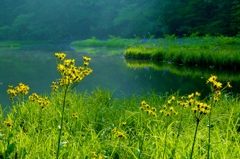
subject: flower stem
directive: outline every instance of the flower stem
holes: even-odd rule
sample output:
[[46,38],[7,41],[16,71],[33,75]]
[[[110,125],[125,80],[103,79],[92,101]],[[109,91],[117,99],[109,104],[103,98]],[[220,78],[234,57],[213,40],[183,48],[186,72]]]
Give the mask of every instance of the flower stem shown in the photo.
[[196,139],[196,138],[198,127],[200,121],[201,120],[197,119],[195,132],[194,137],[192,148],[190,156],[190,159],[192,159],[194,148],[195,143]]
[[63,106],[62,107],[61,118],[60,129],[58,139],[58,147],[56,157],[56,159],[58,159],[59,155],[60,147],[61,136],[63,124],[64,111],[66,98],[68,87],[67,85],[65,88],[64,95]]

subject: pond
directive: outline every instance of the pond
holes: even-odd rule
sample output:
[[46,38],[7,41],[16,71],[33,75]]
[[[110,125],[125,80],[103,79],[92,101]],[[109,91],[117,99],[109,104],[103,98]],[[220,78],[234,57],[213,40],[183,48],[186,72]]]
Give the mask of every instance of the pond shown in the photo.
[[56,63],[55,52],[63,52],[67,54],[67,58],[75,58],[77,65],[82,65],[83,60],[82,55],[87,56],[92,58],[89,67],[93,69],[93,73],[85,78],[81,82],[77,87],[77,91],[82,92],[86,90],[90,92],[97,87],[101,89],[108,89],[113,91],[113,97],[118,97],[129,96],[133,94],[139,95],[138,94],[151,92],[153,89],[155,93],[171,93],[180,90],[181,94],[188,94],[196,91],[201,92],[206,95],[210,92],[210,88],[206,84],[207,78],[212,74],[219,76],[221,82],[226,82],[230,81],[233,87],[230,91],[237,93],[239,93],[240,74],[235,70],[216,71],[210,68],[191,68],[180,66],[176,66],[169,62],[155,63],[148,61],[143,61],[125,60],[122,54],[124,50],[118,49],[119,50],[98,48],[82,48],[74,49],[67,45],[33,45],[29,46],[24,46],[19,49],[11,50],[0,50],[0,74],[0,103],[3,108],[11,105],[11,101],[8,100],[9,96],[6,92],[8,85],[12,85],[16,86],[20,81],[30,86],[30,93],[35,92],[39,94],[47,93],[51,93],[50,83],[59,78],[59,74],[56,68]]

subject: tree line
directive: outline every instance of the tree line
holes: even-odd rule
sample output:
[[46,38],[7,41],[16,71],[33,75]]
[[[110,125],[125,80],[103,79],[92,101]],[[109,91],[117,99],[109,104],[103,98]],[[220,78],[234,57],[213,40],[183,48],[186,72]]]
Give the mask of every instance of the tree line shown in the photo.
[[62,42],[89,38],[93,36],[102,39],[106,39],[110,35],[118,36],[126,38],[133,38],[136,36],[143,38],[151,36],[161,37],[165,34],[174,34],[178,36],[188,36],[192,34],[205,35],[217,35],[236,36],[240,31],[240,0],[154,0],[77,0],[37,0],[33,1],[29,0],[1,0],[0,11],[0,40],[45,40]]

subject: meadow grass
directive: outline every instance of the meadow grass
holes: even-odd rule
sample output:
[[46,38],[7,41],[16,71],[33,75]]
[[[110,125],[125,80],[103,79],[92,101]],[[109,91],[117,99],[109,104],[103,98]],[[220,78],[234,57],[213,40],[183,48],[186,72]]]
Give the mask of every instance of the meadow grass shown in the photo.
[[[37,95],[36,93],[29,96],[27,94],[30,88],[26,85],[21,83],[17,87],[10,86],[8,92],[12,101],[11,111],[5,114],[4,110],[0,109],[0,158],[81,158],[107,158],[111,159],[124,158],[148,159],[171,158],[239,158],[240,139],[239,135],[240,131],[240,111],[239,96],[232,96],[227,93],[227,87],[231,87],[230,83],[223,84],[217,81],[217,76],[212,76],[206,81],[209,86],[209,95],[202,100],[198,99],[200,95],[197,91],[191,94],[181,95],[181,92],[156,94],[153,92],[144,92],[140,95],[125,96],[122,98],[113,98],[113,93],[109,90],[102,90],[97,88],[91,92],[76,92],[75,86],[79,81],[72,82],[68,79],[74,80],[72,73],[69,72],[73,67],[67,65],[63,70],[62,64],[68,62],[73,64],[74,61],[64,60],[64,54],[57,54],[58,59],[58,69],[61,77],[58,82],[53,82],[51,87],[53,91],[50,95]],[[85,57],[84,66],[87,67],[86,60],[90,60]]]

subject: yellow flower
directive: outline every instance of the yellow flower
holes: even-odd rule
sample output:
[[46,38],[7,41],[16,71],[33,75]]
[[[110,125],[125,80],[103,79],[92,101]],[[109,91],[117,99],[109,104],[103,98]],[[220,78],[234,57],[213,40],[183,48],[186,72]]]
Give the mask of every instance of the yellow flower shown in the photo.
[[215,80],[216,82],[217,76],[215,76],[211,75],[211,76],[207,81],[207,83],[210,83],[208,82],[213,83]]
[[90,64],[88,62],[84,62],[84,66],[88,66]]
[[197,96],[199,96],[202,95],[198,92],[195,92],[196,97]]
[[189,99],[194,97],[194,93],[193,93],[189,95],[188,96]]
[[97,156],[96,152],[91,152],[91,153],[93,157],[97,157]]
[[6,121],[6,119],[4,119],[4,124],[11,128],[12,128],[13,124],[10,122]]
[[126,124],[126,122],[122,122],[122,126],[125,126]]
[[115,134],[117,132],[117,128],[116,127],[111,131]]
[[218,90],[215,92],[217,96],[221,95],[221,91]]
[[222,83],[214,81],[213,84],[216,88],[222,88]]
[[120,138],[126,139],[127,138],[124,134],[123,132],[117,132],[117,136]]
[[142,105],[146,105],[147,104],[145,100],[144,99],[141,103]]
[[218,101],[219,100],[218,96],[214,96],[214,101]]
[[227,87],[231,88],[232,86],[231,87],[230,82],[227,82]]

